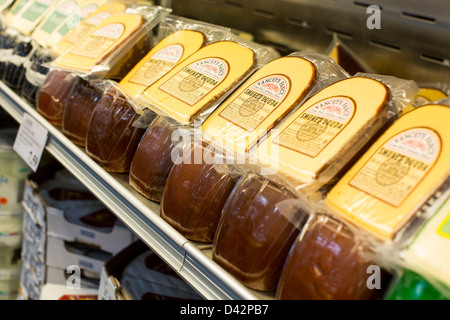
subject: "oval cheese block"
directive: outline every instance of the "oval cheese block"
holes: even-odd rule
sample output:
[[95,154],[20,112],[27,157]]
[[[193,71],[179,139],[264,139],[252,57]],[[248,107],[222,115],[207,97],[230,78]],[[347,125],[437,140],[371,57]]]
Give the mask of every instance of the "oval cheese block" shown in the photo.
[[308,91],[314,82],[316,71],[315,66],[309,61],[299,57],[288,56],[276,59],[268,63],[253,74],[235,91],[206,119],[201,128],[207,138],[214,140],[240,154],[246,153],[258,140],[262,136],[283,118]]
[[292,244],[299,232],[298,228],[285,217],[277,205],[281,201],[293,199],[294,196],[290,190],[263,176],[252,173],[248,173],[236,184],[223,209],[213,243],[213,260],[246,286],[255,290],[266,291],[275,291],[286,257]]
[[149,108],[168,116],[182,124],[189,124],[195,116],[232,88],[251,70],[255,63],[255,52],[249,48],[232,41],[220,41],[205,46],[197,51],[174,68],[168,73],[150,86],[141,95],[150,102]]
[[327,195],[326,202],[336,213],[358,225],[380,239],[386,241],[392,240],[401,229],[412,217],[415,211],[427,198],[429,194],[433,192],[450,168],[450,133],[448,126],[450,119],[450,107],[442,105],[424,105],[409,112],[401,117],[392,125],[383,134],[358,161],[339,181]]
[[115,14],[124,12],[127,7],[124,3],[116,2],[111,2],[105,4],[101,6],[95,11],[82,20],[78,25],[66,33],[53,47],[55,54],[60,55],[66,51],[79,41],[91,31],[96,26],[104,20]]
[[180,62],[203,46],[206,37],[201,32],[190,30],[180,30],[171,34],[157,43],[143,59],[120,81],[120,85],[126,94],[133,98],[164,75],[171,70]]
[[[288,256],[277,288],[276,297],[280,300],[364,300],[378,298],[381,294],[381,289],[370,289],[367,284],[369,275],[368,268],[374,263],[363,256],[364,248],[356,238],[351,230],[342,222],[325,215],[317,215],[307,223],[303,231],[295,241]],[[384,283],[383,279],[379,279]]]
[[214,156],[213,150],[208,149],[208,146],[193,141],[192,144],[187,146],[180,155],[180,161],[174,164],[168,177],[161,200],[160,211],[161,217],[170,224],[184,236],[190,240],[202,242],[212,242],[217,228],[223,207],[227,199],[234,188],[237,177],[230,173],[223,173],[216,170],[211,160]]
[[269,166],[292,181],[294,187],[312,192],[317,191],[326,181],[322,177],[325,171],[331,177],[334,176],[328,172],[339,170],[345,165],[350,153],[356,153],[356,143],[361,144],[369,140],[368,125],[374,125],[376,119],[386,109],[389,99],[389,89],[382,82],[368,78],[358,77],[353,77],[336,82],[323,89],[310,98],[279,125],[275,129],[268,138],[258,145],[256,152],[259,163],[263,166]]
[[114,15],[104,20],[94,28],[82,39],[67,51],[54,60],[55,67],[60,67],[75,71],[90,72],[94,67],[104,63],[107,70],[112,69],[112,61],[106,60],[119,50],[126,52],[133,51],[138,48],[137,44],[131,48],[124,48],[123,46],[127,41],[131,37],[144,26],[145,21],[142,15],[136,14],[123,13]]
[[448,97],[446,93],[441,90],[437,88],[430,88],[422,87],[416,95],[411,103],[415,106],[417,107],[423,105],[428,104],[431,102],[447,98]]

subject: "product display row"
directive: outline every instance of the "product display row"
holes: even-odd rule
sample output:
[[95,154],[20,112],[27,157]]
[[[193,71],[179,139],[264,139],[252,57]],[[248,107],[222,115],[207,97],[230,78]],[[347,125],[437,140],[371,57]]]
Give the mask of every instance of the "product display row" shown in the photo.
[[[450,157],[448,123],[450,119],[450,100],[446,84],[419,86],[414,80],[375,73],[335,36],[326,52],[296,51],[283,56],[274,48],[245,38],[229,28],[172,14],[170,9],[155,5],[132,2],[105,2],[69,28],[65,19],[66,33],[52,43],[40,41],[39,23],[28,31],[14,28],[12,23],[21,17],[17,1],[5,12],[1,38],[5,53],[2,80],[12,92],[13,100],[22,99],[26,109],[67,147],[87,158],[80,164],[107,180],[119,178],[123,187],[145,201],[136,206],[151,203],[152,218],[166,228],[161,234],[181,241],[181,252],[191,245],[209,250],[203,267],[218,270],[256,296],[281,300],[338,299],[448,299],[450,295],[450,271],[443,252],[449,247],[448,208]],[[31,194],[39,192],[46,206],[58,208],[59,214],[48,208],[32,219],[43,232],[22,246],[22,270],[42,265],[42,270],[22,273],[24,298],[37,299],[51,267],[63,269],[82,263],[58,253],[57,246],[70,247],[66,242],[82,240],[83,245],[73,247],[70,252],[87,253],[99,257],[100,263],[83,261],[83,265],[98,266],[87,270],[89,277],[99,280],[101,270],[116,263],[123,266],[123,250],[143,234],[131,223],[115,228],[121,213],[104,201],[63,190],[70,184],[64,178],[54,182],[58,197],[76,196],[65,200],[64,208],[55,205],[43,182],[39,182],[39,190],[24,192],[25,210]],[[181,299],[206,298],[202,281],[178,278],[183,273],[166,260],[179,274],[171,273],[171,281],[180,282]],[[74,231],[49,229],[58,216],[95,227],[85,235],[71,236]],[[109,223],[111,239],[95,244],[104,254],[85,247],[90,236],[104,227],[103,223]],[[165,260],[164,244],[156,242],[154,255]],[[45,25],[62,0],[40,16]],[[28,284],[38,282],[30,277],[37,274],[42,276],[38,291]],[[174,296],[158,292],[144,295],[149,299]],[[139,266],[131,274],[147,274]],[[47,250],[38,263],[40,246]],[[129,287],[139,288],[140,279]],[[189,258],[185,251],[182,266]],[[149,274],[149,281],[160,276]],[[154,258],[139,256],[146,262]],[[29,69],[36,78],[30,81]],[[45,239],[45,245],[35,239]],[[420,285],[427,290],[418,292]]]

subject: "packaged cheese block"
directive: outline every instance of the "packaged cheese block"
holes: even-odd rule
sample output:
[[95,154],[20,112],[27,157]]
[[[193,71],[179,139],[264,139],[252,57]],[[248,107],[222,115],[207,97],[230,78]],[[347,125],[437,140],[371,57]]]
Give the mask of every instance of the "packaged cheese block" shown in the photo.
[[144,58],[120,81],[120,85],[124,92],[133,98],[176,66],[180,62],[203,46],[206,37],[201,32],[190,30],[179,30],[166,37],[156,44]]
[[56,126],[61,126],[63,117],[64,108],[69,98],[69,94],[73,87],[81,78],[70,72],[56,69],[51,69],[48,73],[40,89],[37,93],[36,109],[47,121]]
[[234,153],[244,154],[266,133],[291,110],[308,91],[314,82],[316,75],[316,68],[312,62],[297,56],[287,56],[273,60],[262,67],[252,75],[243,83],[206,119],[201,128],[206,138],[217,142],[225,148],[230,148]]
[[426,87],[422,87],[416,95],[411,103],[413,106],[417,107],[423,105],[429,104],[431,102],[447,98],[448,97],[446,93],[440,89],[438,88]]
[[22,38],[20,34],[17,30],[10,28],[0,30],[0,77],[3,77],[5,66],[12,54],[13,49],[14,49],[21,38]]
[[385,300],[449,300],[450,298],[440,291],[419,274],[411,270],[403,269],[396,276],[393,280],[386,294],[383,298]]
[[[278,205],[281,201],[293,199],[294,195],[290,190],[263,176],[253,173],[247,173],[237,184],[224,206],[220,220],[213,243],[213,260],[215,261],[244,285],[254,290],[267,291],[275,291],[285,261],[291,246],[299,232],[299,228],[284,216]],[[306,222],[307,213],[301,213],[304,217],[304,222]]]
[[57,1],[47,0],[34,0],[28,1],[22,0],[16,2],[8,13],[5,19],[7,25],[16,29],[24,35],[30,35],[36,27],[46,16],[52,9],[56,5]]
[[4,16],[5,12],[4,11],[10,8],[11,5],[13,4],[14,0],[4,0],[0,1],[0,11]]
[[368,279],[371,274],[368,270],[374,263],[365,257],[363,244],[358,241],[353,232],[347,225],[325,214],[317,214],[312,217],[294,243],[285,264],[276,293],[276,298],[280,300],[365,300],[378,298],[383,294],[385,285],[391,278],[380,272],[380,288],[369,288]]
[[183,124],[189,124],[197,114],[203,111],[245,77],[255,64],[255,54],[252,49],[233,41],[219,41],[205,46],[194,53],[149,87],[142,93],[142,98],[149,103],[147,107],[158,113],[169,117]]
[[83,147],[85,147],[87,131],[88,125],[93,111],[98,101],[102,95],[102,92],[94,85],[88,81],[81,79],[75,83],[75,84],[68,95],[64,109],[62,120],[62,127],[61,127],[63,134],[69,138],[74,143]]
[[139,14],[125,13],[112,16],[104,20],[94,28],[83,38],[72,47],[53,61],[54,67],[87,74],[95,73],[105,77],[119,79],[132,69],[137,62],[150,50],[151,43],[150,32],[147,33],[146,22],[143,16]]
[[223,207],[234,187],[237,179],[236,175],[226,172],[220,172],[216,170],[214,164],[211,160],[214,156],[213,150],[209,149],[208,146],[198,142],[193,142],[185,148],[171,170],[161,199],[160,212],[162,218],[170,224],[184,236],[190,240],[208,243],[212,242],[217,228]]
[[[435,212],[413,236],[409,244],[400,252],[400,256],[406,267],[419,273],[434,282],[438,282],[447,288],[447,292],[450,292],[450,265],[448,253],[450,249],[450,190],[449,186],[450,179],[448,179],[446,189],[437,191],[433,197],[433,203],[429,205],[429,211]],[[426,204],[430,203],[429,199]]]
[[353,77],[338,81],[326,87],[311,97],[278,125],[273,133],[256,148],[257,161],[263,166],[269,167],[282,176],[288,178],[294,188],[306,194],[314,195],[324,185],[334,178],[368,140],[382,127],[386,118],[390,93],[388,87],[380,81],[366,77]]
[[446,143],[450,138],[450,133],[448,129],[448,122],[450,118],[450,107],[443,105],[427,105],[415,109],[402,116],[392,125],[382,135],[358,161],[339,181],[327,195],[326,202],[339,215],[351,221],[383,241],[394,240],[399,232],[413,217],[415,211],[427,198],[430,193],[434,192],[443,175],[450,169],[450,146]]
[[156,202],[160,201],[168,176],[173,165],[172,150],[176,147],[176,143],[172,139],[172,135],[177,128],[163,117],[157,117],[148,128],[141,140],[132,159],[129,174],[129,180],[130,186],[149,199]]
[[[55,44],[52,48],[57,56],[61,55],[63,53],[73,46],[74,44],[78,42],[92,30],[96,26],[104,20],[108,18],[114,14],[121,13],[125,11],[127,7],[125,3],[117,2],[110,2],[101,6],[95,11],[86,17],[75,27],[71,29]],[[57,33],[62,33],[62,30],[57,29]]]
[[18,41],[11,54],[8,60],[5,64],[5,68],[2,80],[12,89],[20,91],[24,81],[25,73],[26,68],[29,63],[34,51],[35,51],[37,46],[35,42],[29,37],[21,37]]
[[116,88],[112,87],[103,93],[93,109],[88,125],[86,135],[86,153],[99,164],[105,170],[111,172],[128,172],[130,168],[132,158],[142,137],[146,130],[132,125],[138,119],[138,115],[134,110],[132,105],[126,95]]

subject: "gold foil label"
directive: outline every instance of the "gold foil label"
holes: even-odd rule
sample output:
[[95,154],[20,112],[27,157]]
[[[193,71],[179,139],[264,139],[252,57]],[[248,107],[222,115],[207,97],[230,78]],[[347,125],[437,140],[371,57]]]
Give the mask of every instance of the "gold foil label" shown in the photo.
[[140,84],[138,85],[148,86],[152,84],[168,72],[178,63],[181,58],[183,54],[184,50],[183,46],[179,44],[174,44],[163,48],[149,58],[142,66],[127,82],[133,83]]
[[99,29],[94,32],[89,36],[83,39],[83,41],[77,45],[71,50],[71,54],[77,55],[94,59],[98,58],[111,47],[112,44],[122,35],[125,30],[124,24],[119,23],[115,23],[103,27]]
[[220,112],[220,116],[240,127],[250,132],[254,130],[276,109],[290,91],[290,82],[285,76],[279,75],[272,75],[261,79],[251,85],[247,88],[224,109]]
[[275,138],[273,142],[285,147],[312,157],[316,157],[343,129],[352,118],[355,111],[355,105],[352,99],[340,96],[328,98],[317,103],[303,112],[282,131],[279,136]]
[[194,105],[221,83],[224,80],[228,73],[228,65],[224,60],[217,58],[206,58],[195,62],[181,70],[159,87],[159,89],[171,95],[189,105]]
[[435,132],[424,128],[415,128],[403,132],[395,136],[382,146],[370,159],[353,178],[349,184],[393,206],[399,206],[425,176],[432,166],[439,154],[440,150],[440,138]]

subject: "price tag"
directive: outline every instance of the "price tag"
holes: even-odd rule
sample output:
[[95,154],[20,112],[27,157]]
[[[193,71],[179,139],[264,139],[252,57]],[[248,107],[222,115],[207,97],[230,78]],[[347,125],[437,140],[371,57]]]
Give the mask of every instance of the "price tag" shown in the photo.
[[29,114],[25,113],[23,115],[23,120],[18,131],[13,147],[15,151],[27,164],[34,172],[36,171],[38,166],[45,147],[47,142],[48,135],[48,131],[32,117]]

